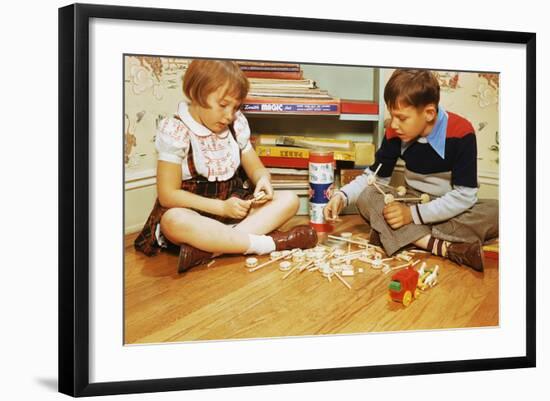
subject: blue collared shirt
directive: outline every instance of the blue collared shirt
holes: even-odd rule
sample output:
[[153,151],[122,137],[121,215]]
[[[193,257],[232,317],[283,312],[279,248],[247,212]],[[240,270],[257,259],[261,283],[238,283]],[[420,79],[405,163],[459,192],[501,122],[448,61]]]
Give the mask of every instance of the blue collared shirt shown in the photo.
[[[440,104],[438,110],[438,114],[436,122],[430,134],[426,137],[419,137],[416,142],[423,143],[429,143],[439,156],[443,159],[445,158],[445,147],[446,137],[448,118],[448,114]],[[410,143],[403,143],[401,151],[402,154],[410,144],[415,143],[414,142]]]

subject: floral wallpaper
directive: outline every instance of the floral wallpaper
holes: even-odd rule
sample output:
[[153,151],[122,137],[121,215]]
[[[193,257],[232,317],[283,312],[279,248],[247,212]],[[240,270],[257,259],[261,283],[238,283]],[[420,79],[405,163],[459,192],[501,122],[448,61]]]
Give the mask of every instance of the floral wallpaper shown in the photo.
[[[183,98],[181,83],[189,61],[179,58],[142,56],[125,56],[124,76],[125,80],[124,90],[125,96],[124,134],[125,144],[124,155],[127,174],[136,174],[156,168],[156,157],[154,145],[154,137],[157,125],[161,119],[175,112],[178,104]],[[447,71],[435,71],[441,90],[441,102],[447,109],[470,119],[476,130],[478,145],[478,171],[498,175],[499,145],[498,135],[499,129],[499,74],[488,73]],[[386,69],[381,72],[387,81],[394,69]]]
[[154,147],[154,136],[158,122],[170,112],[175,112],[177,105],[182,99],[181,79],[188,65],[188,60],[184,59],[164,57],[136,56],[125,56],[125,84],[124,88],[125,96],[124,136],[125,142],[125,164],[127,173],[136,172],[156,168],[156,157]]

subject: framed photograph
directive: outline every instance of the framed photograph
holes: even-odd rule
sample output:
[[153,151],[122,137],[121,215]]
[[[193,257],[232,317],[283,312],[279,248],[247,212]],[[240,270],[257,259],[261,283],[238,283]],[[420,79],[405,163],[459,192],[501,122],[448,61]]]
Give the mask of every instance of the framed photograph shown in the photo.
[[[534,33],[178,10],[77,4],[59,9],[59,392],[75,396],[118,394],[534,367],[536,362],[535,335],[535,137],[536,81]],[[194,103],[183,94],[186,75],[198,61],[232,62],[250,85],[235,111],[241,119],[223,129],[232,134],[241,151],[252,149],[269,171],[274,190],[296,199],[296,215],[287,220],[282,230],[304,223],[316,228],[323,249],[342,250],[342,260],[326,270],[314,261],[323,257],[305,253],[289,271],[268,255],[220,255],[183,271],[180,256],[160,230],[159,221],[149,224],[157,197],[157,164],[166,148],[161,143],[167,125],[195,118]],[[477,197],[487,199],[498,208],[496,214],[483,216],[497,228],[482,249],[483,268],[470,268],[459,259],[441,258],[436,245],[433,254],[415,249],[390,253],[384,237],[378,254],[360,206],[343,209],[340,226],[330,226],[331,238],[315,215],[313,166],[320,149],[331,149],[329,192],[350,183],[375,161],[375,153],[405,121],[394,108],[387,110],[385,89],[399,71],[428,71],[438,89],[438,105],[433,114],[462,131],[451,139],[475,132],[473,160],[464,168],[473,171]],[[411,181],[406,164],[396,163],[390,185],[395,189]],[[140,240],[147,229],[157,249],[145,252]],[[448,238],[460,238],[456,226]],[[437,143],[427,142],[438,152]]]

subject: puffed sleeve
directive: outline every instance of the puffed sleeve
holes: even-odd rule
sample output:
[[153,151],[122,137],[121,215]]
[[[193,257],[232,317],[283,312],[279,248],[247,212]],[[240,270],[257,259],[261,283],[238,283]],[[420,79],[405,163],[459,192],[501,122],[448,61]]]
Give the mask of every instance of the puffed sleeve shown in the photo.
[[234,126],[236,138],[239,147],[243,152],[249,150],[252,146],[250,140],[251,131],[248,122],[246,118],[242,112],[238,111],[236,114],[236,118],[234,122]]
[[155,143],[158,154],[158,160],[181,164],[189,149],[189,137],[187,127],[180,121],[174,118],[164,118],[159,124],[157,131]]

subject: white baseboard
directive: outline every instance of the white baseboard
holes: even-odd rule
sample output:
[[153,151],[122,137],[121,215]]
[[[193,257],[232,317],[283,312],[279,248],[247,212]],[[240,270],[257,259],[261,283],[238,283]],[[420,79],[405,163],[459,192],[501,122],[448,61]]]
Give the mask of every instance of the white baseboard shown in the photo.
[[147,170],[134,172],[125,172],[125,190],[129,190],[151,186],[156,185],[156,169],[151,169]]

